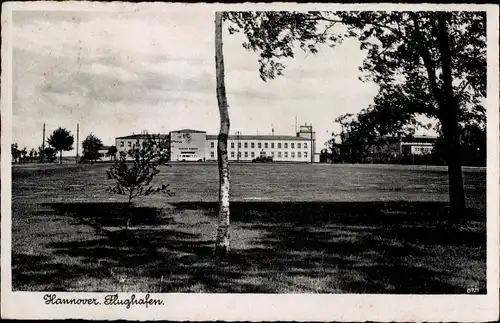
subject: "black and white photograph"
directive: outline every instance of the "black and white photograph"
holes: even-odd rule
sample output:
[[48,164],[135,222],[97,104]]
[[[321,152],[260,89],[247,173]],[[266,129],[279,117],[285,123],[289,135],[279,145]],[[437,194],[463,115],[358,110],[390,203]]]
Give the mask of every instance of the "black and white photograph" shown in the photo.
[[[2,10],[2,310],[4,318],[58,318],[227,320],[378,320],[382,321],[491,320],[498,319],[499,118],[498,55],[499,13],[496,5],[358,5],[256,4],[106,3],[71,2],[5,3]],[[31,312],[19,302],[25,302],[38,311]]]

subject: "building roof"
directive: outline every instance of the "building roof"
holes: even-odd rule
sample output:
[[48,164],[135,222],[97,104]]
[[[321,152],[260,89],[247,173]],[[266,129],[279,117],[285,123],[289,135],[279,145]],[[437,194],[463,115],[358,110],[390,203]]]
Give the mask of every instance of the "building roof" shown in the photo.
[[202,131],[190,129],[180,129],[182,130],[171,131],[171,133],[206,133],[206,131]]
[[145,139],[149,137],[147,136],[151,136],[158,137],[164,139],[168,138],[170,136],[167,134],[135,134],[131,135],[119,137],[115,138],[117,139]]
[[[310,139],[308,138],[299,137],[295,136],[279,135],[240,135],[238,136],[234,135],[230,135],[228,139],[231,140],[270,140],[268,141],[285,140],[306,141],[310,141]],[[206,138],[208,140],[216,140],[218,139],[218,135],[207,135]]]

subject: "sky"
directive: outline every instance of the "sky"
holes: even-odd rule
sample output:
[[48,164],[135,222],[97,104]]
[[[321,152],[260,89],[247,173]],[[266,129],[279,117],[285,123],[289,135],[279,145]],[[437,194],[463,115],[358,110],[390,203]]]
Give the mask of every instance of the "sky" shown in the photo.
[[[193,7],[161,12],[151,10],[135,10],[123,12],[69,11],[14,11],[12,41],[13,61],[13,140],[21,147],[36,148],[42,144],[42,124],[46,123],[46,136],[61,125],[76,135],[76,124],[80,125],[80,143],[90,132],[100,138],[106,146],[114,144],[114,138],[146,130],[151,133],[162,133],[187,128],[202,130],[212,135],[219,132],[219,116],[216,95],[214,49],[214,12]],[[316,133],[318,150],[322,148],[335,128],[333,119],[348,112],[356,113],[370,104],[377,91],[376,85],[359,81],[361,74],[358,69],[366,55],[356,40],[349,40],[334,48],[323,46],[317,55],[307,55],[299,50],[295,59],[285,61],[284,75],[266,82],[259,78],[258,54],[246,50],[242,47],[243,35],[229,35],[226,31],[223,37],[227,95],[230,108],[231,134],[240,131],[244,134],[272,134],[294,135],[296,116],[298,124],[311,123]],[[65,155],[75,155],[74,150]]]

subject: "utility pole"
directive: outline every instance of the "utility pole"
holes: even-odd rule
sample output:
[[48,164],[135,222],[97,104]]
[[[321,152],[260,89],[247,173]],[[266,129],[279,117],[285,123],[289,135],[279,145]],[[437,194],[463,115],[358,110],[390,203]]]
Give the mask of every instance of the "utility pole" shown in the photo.
[[45,149],[45,123],[43,123],[43,136],[42,147],[42,151],[46,150]]
[[240,138],[241,132],[239,131],[236,132],[237,138],[237,160],[239,163],[240,155]]
[[77,124],[77,132],[76,149],[76,159],[78,163],[79,157],[79,124]]

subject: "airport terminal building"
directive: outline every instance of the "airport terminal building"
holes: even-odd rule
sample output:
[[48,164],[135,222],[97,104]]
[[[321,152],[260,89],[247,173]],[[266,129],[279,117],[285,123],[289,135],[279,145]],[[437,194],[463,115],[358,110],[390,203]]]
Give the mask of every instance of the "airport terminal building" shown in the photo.
[[[315,161],[319,157],[316,153],[315,134],[312,130],[312,126],[305,125],[300,127],[295,136],[273,135],[230,135],[228,139],[228,157],[230,161],[251,161],[258,157],[271,157],[273,161],[292,162],[310,162]],[[217,161],[217,135],[210,135],[203,131],[188,129],[181,129],[183,130],[172,131],[167,135],[160,135],[160,138],[169,140],[170,144],[170,159],[173,161]],[[147,138],[147,134],[144,133],[115,138],[115,142],[118,152],[126,152],[132,148],[138,141],[141,142]]]

